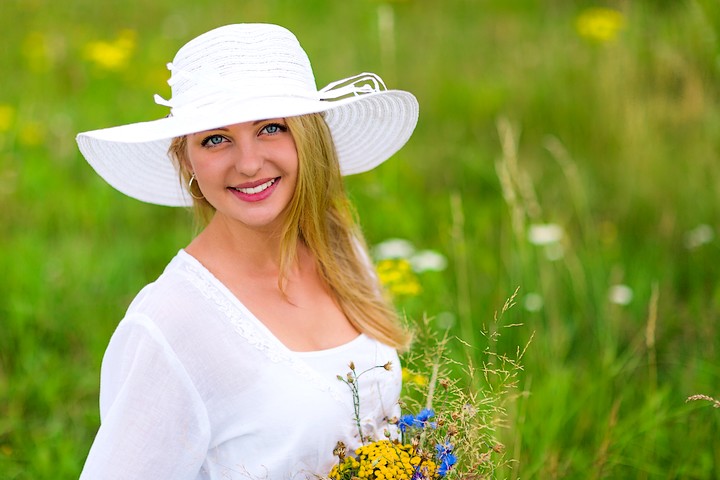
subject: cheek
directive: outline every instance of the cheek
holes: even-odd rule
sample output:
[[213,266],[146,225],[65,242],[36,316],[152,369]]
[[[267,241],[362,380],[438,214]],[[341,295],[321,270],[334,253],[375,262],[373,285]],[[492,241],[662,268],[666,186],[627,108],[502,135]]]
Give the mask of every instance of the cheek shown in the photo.
[[297,172],[299,163],[298,156],[297,152],[293,143],[283,150],[283,155],[284,163],[287,170]]
[[190,172],[194,172],[197,177],[204,177],[213,174],[213,170],[217,169],[220,163],[218,158],[210,158],[209,154],[204,150],[200,148],[189,148],[188,149],[187,161],[188,165],[187,166]]

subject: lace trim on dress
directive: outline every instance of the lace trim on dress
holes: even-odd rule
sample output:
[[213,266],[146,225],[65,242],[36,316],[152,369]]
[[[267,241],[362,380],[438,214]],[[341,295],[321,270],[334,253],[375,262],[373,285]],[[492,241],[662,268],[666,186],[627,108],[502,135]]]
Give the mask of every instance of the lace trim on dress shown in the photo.
[[183,263],[183,268],[187,271],[189,280],[201,293],[207,299],[215,303],[220,311],[225,315],[236,332],[241,336],[252,346],[261,352],[273,363],[285,362],[297,373],[312,383],[319,389],[328,393],[336,400],[341,403],[346,403],[338,391],[307,365],[294,356],[292,352],[283,345],[275,338],[270,337],[268,333],[261,331],[256,323],[260,320],[248,318],[252,314],[241,310],[242,303],[235,297],[229,298],[230,292],[219,288],[214,277],[209,278],[210,273],[202,267],[196,266],[186,259]]

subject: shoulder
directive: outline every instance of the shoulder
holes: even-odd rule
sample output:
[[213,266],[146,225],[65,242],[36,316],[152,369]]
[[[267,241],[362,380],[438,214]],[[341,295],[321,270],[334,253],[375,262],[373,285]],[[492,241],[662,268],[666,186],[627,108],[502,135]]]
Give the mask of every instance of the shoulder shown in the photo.
[[182,303],[184,299],[193,298],[197,290],[191,278],[191,264],[186,253],[181,251],[170,261],[160,276],[154,281],[144,287],[137,295],[131,303],[128,309],[128,314],[145,314],[165,310],[169,307]]
[[145,318],[152,322],[161,330],[185,321],[191,321],[199,316],[205,316],[212,315],[219,305],[210,298],[209,292],[212,282],[200,264],[184,251],[180,251],[169,263],[157,279],[143,288],[135,297],[128,308],[125,321],[129,321],[133,318]]
[[180,352],[188,352],[217,340],[221,336],[227,333],[228,325],[226,313],[229,308],[222,302],[227,302],[215,280],[195,259],[182,251],[169,262],[161,275],[153,282],[144,287],[131,302],[124,317],[120,322],[113,337],[121,338],[133,331],[133,337],[151,335],[157,342],[166,344],[173,350]]
[[156,371],[163,373],[153,377],[158,379],[166,375],[180,380],[188,385],[197,383],[198,369],[204,369],[200,362],[227,331],[227,322],[223,322],[222,310],[202,293],[202,282],[207,281],[189,256],[181,252],[169,262],[162,274],[153,282],[144,287],[132,301],[125,315],[119,323],[112,336],[103,358],[103,384],[108,385],[121,385],[138,365],[147,376]]

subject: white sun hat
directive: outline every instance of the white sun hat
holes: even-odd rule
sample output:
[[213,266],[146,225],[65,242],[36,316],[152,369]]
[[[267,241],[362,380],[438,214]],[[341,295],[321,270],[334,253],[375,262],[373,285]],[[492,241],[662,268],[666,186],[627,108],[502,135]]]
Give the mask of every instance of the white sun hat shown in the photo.
[[170,115],[161,119],[80,133],[77,138],[80,151],[99,175],[120,192],[146,202],[170,206],[191,206],[192,200],[168,152],[171,141],[176,137],[243,122],[322,112],[331,132],[343,175],[365,172],[385,161],[407,142],[417,124],[418,106],[416,98],[407,91],[388,90],[378,75],[366,73],[334,82],[318,91],[309,59],[294,35],[283,27],[267,24],[235,24],[221,27],[200,35],[182,47],[169,65],[172,96],[169,101],[155,95],[156,102],[171,108]]

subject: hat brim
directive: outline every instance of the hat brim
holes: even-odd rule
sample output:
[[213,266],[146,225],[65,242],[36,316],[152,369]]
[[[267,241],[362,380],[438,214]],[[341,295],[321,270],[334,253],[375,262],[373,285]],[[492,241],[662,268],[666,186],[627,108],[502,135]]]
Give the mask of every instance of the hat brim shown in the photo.
[[407,91],[387,90],[333,101],[324,101],[293,97],[270,97],[224,102],[222,108],[199,109],[191,114],[178,115],[147,122],[143,122],[81,133],[76,137],[79,149],[96,172],[114,188],[129,196],[145,202],[169,206],[192,206],[192,198],[180,178],[179,173],[167,151],[173,138],[224,126],[255,120],[286,117],[323,112],[336,148],[342,174],[347,175],[365,172],[379,165],[399,150],[409,139],[417,123],[419,107],[416,98]]

